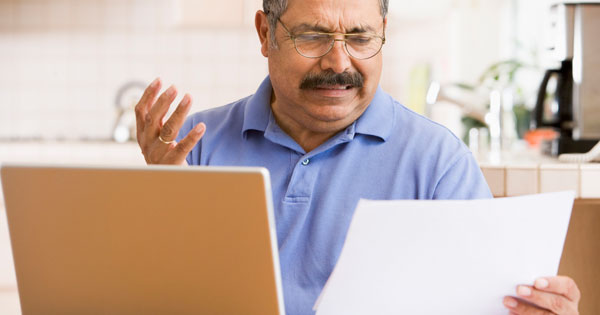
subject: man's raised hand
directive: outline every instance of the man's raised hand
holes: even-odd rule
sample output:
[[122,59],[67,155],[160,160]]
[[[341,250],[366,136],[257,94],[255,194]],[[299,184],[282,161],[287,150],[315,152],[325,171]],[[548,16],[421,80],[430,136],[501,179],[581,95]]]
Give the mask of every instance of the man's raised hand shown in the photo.
[[178,143],[174,141],[191,107],[192,100],[189,94],[185,95],[176,109],[166,122],[165,120],[166,114],[177,95],[177,91],[175,87],[171,86],[159,96],[158,95],[161,88],[161,81],[158,77],[148,86],[135,108],[137,131],[137,140],[147,163],[148,164],[167,164],[182,165],[186,163],[186,157],[202,137],[204,134],[206,127],[203,123],[197,125]]

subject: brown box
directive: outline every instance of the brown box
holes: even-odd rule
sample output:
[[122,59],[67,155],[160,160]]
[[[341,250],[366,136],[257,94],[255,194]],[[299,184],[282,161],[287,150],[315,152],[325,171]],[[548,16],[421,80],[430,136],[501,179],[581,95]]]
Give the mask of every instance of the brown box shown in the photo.
[[575,280],[582,294],[579,310],[581,315],[591,315],[600,314],[600,199],[580,199],[575,201],[559,269],[559,274],[569,276]]

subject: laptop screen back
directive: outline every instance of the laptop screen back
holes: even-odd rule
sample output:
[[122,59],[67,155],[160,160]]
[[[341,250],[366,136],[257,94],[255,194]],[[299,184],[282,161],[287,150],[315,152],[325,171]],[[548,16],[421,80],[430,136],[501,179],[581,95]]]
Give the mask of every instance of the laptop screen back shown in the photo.
[[3,166],[2,180],[22,310],[24,314],[231,314],[283,314],[283,302],[268,171],[258,168],[162,167],[119,168],[75,168],[59,167]]

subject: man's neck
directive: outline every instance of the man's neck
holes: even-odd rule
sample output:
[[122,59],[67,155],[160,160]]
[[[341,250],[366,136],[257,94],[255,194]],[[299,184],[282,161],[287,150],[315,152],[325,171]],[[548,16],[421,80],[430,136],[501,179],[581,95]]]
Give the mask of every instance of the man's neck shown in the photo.
[[301,124],[292,117],[277,110],[277,101],[274,91],[271,96],[271,109],[278,126],[298,144],[303,148],[305,152],[310,152],[331,138],[341,130],[342,130],[346,127],[332,130],[324,130],[316,131]]
[[305,128],[304,128],[291,119],[286,119],[286,117],[282,115],[278,115],[274,110],[273,114],[277,123],[282,130],[287,134],[297,143],[303,148],[305,152],[310,152],[315,149],[338,133],[339,130],[328,132],[314,132]]

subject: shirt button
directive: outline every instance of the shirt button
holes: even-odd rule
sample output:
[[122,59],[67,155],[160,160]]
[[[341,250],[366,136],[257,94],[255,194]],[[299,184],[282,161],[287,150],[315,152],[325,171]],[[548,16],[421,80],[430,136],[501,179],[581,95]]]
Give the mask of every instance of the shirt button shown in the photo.
[[310,159],[306,158],[308,159],[305,159],[303,162],[302,160],[302,165],[306,166],[310,163]]

